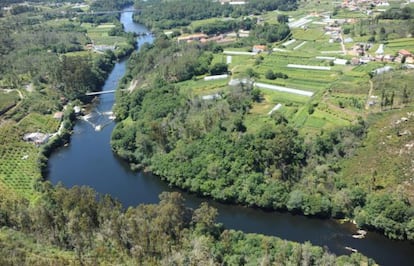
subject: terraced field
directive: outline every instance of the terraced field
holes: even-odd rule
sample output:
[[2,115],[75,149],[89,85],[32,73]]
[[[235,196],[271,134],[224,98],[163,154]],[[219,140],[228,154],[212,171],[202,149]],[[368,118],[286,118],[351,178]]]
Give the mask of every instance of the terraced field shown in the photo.
[[386,52],[388,47],[388,51],[392,52],[396,52],[401,49],[404,49],[413,51],[414,49],[414,38],[403,38],[401,39],[397,39],[388,41],[385,47],[387,48],[385,50]]
[[19,99],[19,96],[17,92],[15,91],[6,92],[0,91],[0,113],[1,115],[2,111],[15,104],[16,104]]
[[[284,53],[277,50],[270,53],[266,52],[256,55],[233,55],[229,68],[232,73],[232,78],[244,78],[250,68],[255,73],[254,80],[261,83],[314,92],[314,96],[310,98],[291,94],[284,92],[261,90],[263,94],[263,101],[254,104],[246,119],[246,125],[253,127],[258,127],[264,122],[269,111],[279,103],[283,106],[277,111],[283,114],[293,122],[305,134],[310,134],[325,130],[329,130],[339,126],[348,125],[364,112],[365,103],[369,88],[369,72],[379,67],[379,63],[357,66],[343,65],[333,65],[327,60],[318,58],[323,50],[340,50],[340,45],[336,43],[329,43],[326,37],[321,35],[320,29],[315,28],[307,32],[302,29],[294,29],[296,42],[286,47]],[[266,79],[265,73],[270,70],[288,75],[287,79],[279,78],[272,80]],[[330,67],[330,70],[292,68],[287,66],[293,64],[321,67]],[[226,62],[226,55],[215,55],[213,62]],[[314,42],[310,41],[314,34],[318,34],[323,39]],[[196,86],[200,94],[203,90],[202,86]],[[293,50],[297,45],[304,43],[299,49]],[[310,106],[315,104],[314,111],[310,112]],[[237,49],[240,51],[247,51],[248,47]],[[213,87],[207,90],[211,92],[217,91]],[[219,87],[225,90],[225,83]]]

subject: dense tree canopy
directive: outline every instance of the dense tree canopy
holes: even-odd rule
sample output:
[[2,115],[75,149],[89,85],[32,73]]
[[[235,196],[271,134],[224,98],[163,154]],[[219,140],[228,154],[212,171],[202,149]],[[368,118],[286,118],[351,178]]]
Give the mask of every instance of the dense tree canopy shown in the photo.
[[282,24],[274,25],[264,24],[266,25],[256,25],[253,30],[251,34],[257,39],[266,42],[270,43],[282,40],[286,38],[290,33],[290,29],[289,28],[286,24]]
[[264,11],[269,11],[278,9],[283,10],[293,10],[297,8],[296,0],[253,0],[244,5],[239,6],[226,4],[222,5],[219,1],[191,0],[180,0],[166,1],[162,0],[148,1],[137,0],[136,3],[137,8],[142,9],[139,15],[135,16],[136,20],[150,27],[163,29],[189,25],[191,21],[215,17],[235,17],[246,16],[252,14],[258,14]]
[[395,8],[393,8],[389,9],[377,16],[379,17],[376,18],[383,19],[400,19],[405,20],[414,19],[414,9],[408,6],[405,7],[401,9]]
[[[245,234],[238,231],[226,230],[216,223],[217,210],[203,203],[195,210],[185,207],[183,197],[178,193],[161,193],[159,204],[142,205],[124,210],[118,202],[108,196],[98,195],[91,188],[77,187],[66,189],[59,185],[54,189],[50,183],[38,183],[39,198],[33,203],[0,193],[0,265],[13,265],[80,264],[85,265],[100,264],[155,265],[182,265],[188,263],[192,265],[203,265],[211,263],[215,265],[226,264],[230,265],[242,261],[257,265],[264,260],[278,264],[290,262],[296,264],[302,262],[308,265],[343,265],[364,262],[372,266],[374,262],[359,254],[337,257],[320,247],[313,246],[309,243],[301,244],[284,241],[278,238],[252,234]],[[34,239],[37,244],[32,246]]]
[[[323,217],[355,217],[361,226],[371,227],[381,231],[391,238],[411,238],[412,207],[403,198],[398,206],[399,211],[371,211],[370,197],[379,194],[369,191],[357,183],[341,182],[339,160],[353,155],[366,135],[367,125],[361,118],[350,126],[330,131],[313,137],[312,142],[306,143],[293,126],[281,114],[275,113],[263,127],[253,130],[246,125],[245,117],[254,101],[261,100],[249,82],[227,87],[213,100],[206,100],[180,90],[179,81],[188,80],[204,73],[219,74],[225,71],[223,63],[211,64],[211,53],[206,46],[194,44],[179,44],[162,36],[154,44],[142,47],[141,52],[133,55],[129,64],[129,73],[123,84],[127,83],[127,78],[134,78],[144,86],[129,93],[118,93],[116,109],[117,117],[124,121],[119,122],[113,132],[111,143],[113,149],[136,169],[147,169],[176,186],[221,201],[282,210]],[[268,78],[288,78],[285,74],[271,72]],[[270,26],[264,25],[256,34],[262,34]],[[397,195],[389,195],[394,199]]]

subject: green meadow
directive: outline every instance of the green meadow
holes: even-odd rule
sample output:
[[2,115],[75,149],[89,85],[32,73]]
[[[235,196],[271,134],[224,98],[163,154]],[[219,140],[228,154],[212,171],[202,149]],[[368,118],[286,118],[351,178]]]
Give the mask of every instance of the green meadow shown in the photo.
[[116,36],[110,36],[109,33],[110,30],[115,27],[115,25],[110,23],[97,25],[97,26],[90,23],[82,23],[82,28],[84,28],[87,30],[87,34],[91,40],[93,40],[94,44],[97,45],[119,45],[126,44],[125,38],[124,37]]
[[17,103],[19,99],[19,96],[17,91],[9,91],[11,92],[0,91],[0,114],[1,112],[1,111]]

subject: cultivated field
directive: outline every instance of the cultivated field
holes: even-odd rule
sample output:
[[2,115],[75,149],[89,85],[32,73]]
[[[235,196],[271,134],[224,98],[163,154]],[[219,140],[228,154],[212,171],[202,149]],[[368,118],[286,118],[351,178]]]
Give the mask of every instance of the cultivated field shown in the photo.
[[0,183],[18,194],[30,199],[34,197],[33,185],[37,179],[41,179],[41,174],[39,162],[39,150],[34,144],[23,141],[22,137],[26,133],[35,132],[52,133],[58,130],[59,122],[50,115],[46,116],[40,114],[32,113],[17,123],[11,121],[5,122],[0,126]]
[[103,24],[96,26],[93,25],[89,23],[83,23],[81,26],[87,30],[87,34],[91,40],[93,40],[94,44],[97,45],[112,45],[116,44],[117,45],[126,44],[125,42],[125,38],[118,36],[109,36],[109,31],[116,25],[112,24]]
[[17,91],[4,92],[0,90],[0,113],[1,115],[2,111],[13,105],[17,103],[19,99],[19,95],[18,95]]

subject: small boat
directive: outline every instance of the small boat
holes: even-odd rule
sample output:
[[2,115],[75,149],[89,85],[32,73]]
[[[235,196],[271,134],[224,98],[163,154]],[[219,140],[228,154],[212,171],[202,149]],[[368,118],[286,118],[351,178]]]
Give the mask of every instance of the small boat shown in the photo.
[[344,248],[355,253],[359,251],[358,250],[347,246]]
[[361,239],[365,237],[367,233],[365,230],[361,230],[361,229],[357,231],[357,234],[353,234],[352,237],[357,239]]
[[361,239],[365,237],[365,235],[357,234],[353,234],[352,237],[356,239]]

